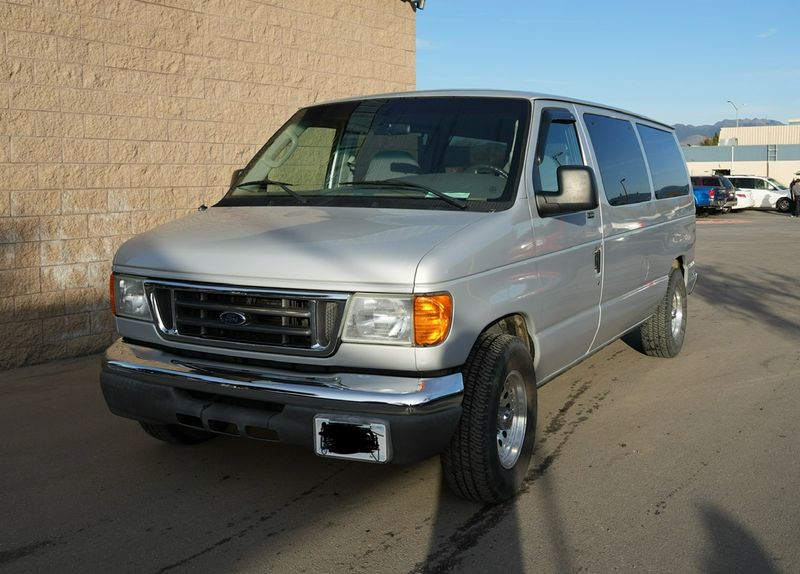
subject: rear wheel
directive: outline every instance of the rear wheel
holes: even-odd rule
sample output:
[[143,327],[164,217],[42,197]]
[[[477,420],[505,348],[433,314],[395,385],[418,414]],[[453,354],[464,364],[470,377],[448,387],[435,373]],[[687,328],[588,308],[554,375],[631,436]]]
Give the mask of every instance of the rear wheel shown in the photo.
[[668,358],[676,356],[681,350],[685,334],[687,318],[687,298],[683,275],[679,269],[673,268],[670,273],[666,293],[654,314],[641,326],[640,332],[645,353],[649,355]]
[[777,200],[776,205],[776,209],[780,212],[786,213],[790,211],[792,207],[792,201],[786,197],[782,197]]
[[527,347],[520,339],[507,334],[481,335],[464,367],[464,393],[462,418],[450,444],[441,456],[444,478],[452,490],[464,497],[475,501],[491,503],[501,502],[512,498],[521,486],[529,466],[535,439],[537,399],[534,369]]
[[194,429],[172,424],[151,424],[140,421],[140,425],[145,432],[156,439],[173,444],[194,444],[206,441],[217,436],[217,434],[197,429]]

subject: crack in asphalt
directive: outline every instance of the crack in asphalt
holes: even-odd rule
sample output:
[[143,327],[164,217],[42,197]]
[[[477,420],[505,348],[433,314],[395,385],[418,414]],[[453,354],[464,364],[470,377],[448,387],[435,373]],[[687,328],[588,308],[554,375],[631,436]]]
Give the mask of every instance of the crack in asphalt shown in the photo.
[[[307,489],[296,496],[279,507],[259,517],[251,524],[228,536],[224,537],[203,549],[183,559],[163,567],[156,572],[156,574],[162,574],[183,566],[204,555],[226,544],[235,539],[241,538],[256,528],[267,522],[286,509],[312,494],[325,485],[332,479],[346,470],[346,466],[335,471],[316,484]],[[271,533],[268,536],[275,534]]]
[[8,550],[0,551],[0,565],[7,565],[15,562],[18,560],[36,553],[42,548],[52,546],[59,543],[59,540],[49,539],[48,539]]
[[7,550],[0,550],[0,566],[11,564],[19,560],[36,554],[42,549],[65,544],[73,537],[82,533],[102,523],[108,522],[107,518],[94,523],[90,523],[72,532],[61,535],[56,537],[35,542]]

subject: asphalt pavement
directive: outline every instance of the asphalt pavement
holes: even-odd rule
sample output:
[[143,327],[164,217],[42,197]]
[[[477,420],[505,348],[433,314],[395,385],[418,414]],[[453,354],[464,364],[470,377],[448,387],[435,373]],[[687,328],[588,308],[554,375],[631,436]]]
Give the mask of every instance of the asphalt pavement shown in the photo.
[[800,572],[800,224],[800,220],[776,213],[746,213],[698,219],[698,286],[689,298],[688,332],[682,353],[675,359],[654,359],[637,352],[634,338],[615,343],[539,389],[538,445],[523,493],[510,504],[489,507],[460,500],[443,487],[437,458],[409,466],[380,466],[323,459],[293,447],[223,437],[192,447],[171,446],[151,439],[133,422],[109,414],[98,385],[99,355],[0,373],[0,418],[6,429],[0,442],[0,572],[231,573],[270,572],[506,572]]

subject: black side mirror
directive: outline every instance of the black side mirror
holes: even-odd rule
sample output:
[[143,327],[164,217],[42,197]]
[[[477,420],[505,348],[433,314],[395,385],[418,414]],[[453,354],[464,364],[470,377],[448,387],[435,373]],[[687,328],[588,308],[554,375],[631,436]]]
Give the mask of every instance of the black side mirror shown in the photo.
[[541,216],[551,216],[595,209],[598,205],[598,198],[593,171],[589,166],[559,166],[557,172],[558,192],[553,194],[547,193],[537,193],[537,206]]
[[231,178],[230,187],[233,187],[239,180],[242,174],[245,170],[243,169],[238,169],[233,171]]

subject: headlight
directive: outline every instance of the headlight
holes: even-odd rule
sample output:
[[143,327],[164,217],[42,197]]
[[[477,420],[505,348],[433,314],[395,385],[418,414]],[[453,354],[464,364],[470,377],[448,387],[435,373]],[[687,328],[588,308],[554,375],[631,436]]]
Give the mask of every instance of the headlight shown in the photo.
[[149,307],[143,280],[135,277],[116,275],[112,275],[111,280],[111,293],[112,311],[117,315],[136,319],[151,320],[152,316]]
[[440,344],[448,336],[452,314],[452,300],[450,294],[422,295],[417,296],[356,294],[351,299],[346,316],[342,340],[346,342],[426,346]]
[[405,345],[410,345],[412,341],[412,301],[410,296],[385,296],[362,294],[357,294],[351,299],[343,333],[343,340],[350,342],[366,342]]

